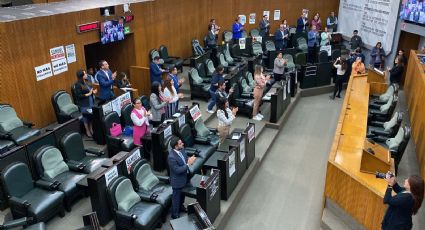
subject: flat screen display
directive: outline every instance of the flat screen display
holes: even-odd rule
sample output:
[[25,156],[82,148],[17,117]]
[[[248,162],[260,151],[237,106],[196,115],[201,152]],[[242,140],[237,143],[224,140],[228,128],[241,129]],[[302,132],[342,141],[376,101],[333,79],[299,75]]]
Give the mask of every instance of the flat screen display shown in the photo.
[[425,25],[425,1],[423,0],[402,0],[400,12],[400,18],[406,21],[414,22],[415,23]]
[[112,20],[101,23],[101,43],[104,44],[110,43],[123,40],[125,36],[124,31],[124,24],[123,19],[118,19],[120,20]]

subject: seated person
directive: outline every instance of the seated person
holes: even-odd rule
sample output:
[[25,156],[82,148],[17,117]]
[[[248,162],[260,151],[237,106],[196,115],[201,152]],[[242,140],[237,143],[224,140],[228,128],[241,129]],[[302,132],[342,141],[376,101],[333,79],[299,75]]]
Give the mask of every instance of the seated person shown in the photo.
[[217,114],[218,124],[217,128],[220,138],[220,144],[222,144],[225,140],[228,135],[233,121],[236,117],[236,114],[238,110],[237,106],[231,109],[230,107],[229,109],[229,104],[227,98],[223,97],[224,98],[219,98],[217,102]]
[[365,66],[360,56],[357,56],[356,60],[355,61],[352,65],[352,70],[351,75],[364,74],[366,73]]

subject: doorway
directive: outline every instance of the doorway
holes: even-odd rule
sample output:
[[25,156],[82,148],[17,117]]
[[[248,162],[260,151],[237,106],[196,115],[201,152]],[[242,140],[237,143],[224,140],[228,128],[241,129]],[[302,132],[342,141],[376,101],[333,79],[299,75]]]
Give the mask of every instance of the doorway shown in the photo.
[[[409,56],[410,54],[410,50],[416,50],[418,47],[420,39],[420,37],[419,35],[403,31],[401,31],[401,32],[397,49],[397,51],[398,53],[398,50],[403,49],[405,53],[405,55],[407,59],[406,63],[408,63]],[[405,67],[405,70],[402,77],[400,83],[402,87],[404,84],[405,76],[407,68],[407,64]]]

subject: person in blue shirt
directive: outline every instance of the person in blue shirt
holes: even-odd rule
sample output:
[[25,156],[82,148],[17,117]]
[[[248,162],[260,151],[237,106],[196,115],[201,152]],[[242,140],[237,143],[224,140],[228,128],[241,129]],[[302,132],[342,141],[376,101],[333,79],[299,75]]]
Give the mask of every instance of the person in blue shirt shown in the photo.
[[238,41],[241,37],[242,39],[242,33],[244,30],[243,26],[240,22],[240,18],[238,17],[237,17],[234,24],[233,23],[232,29],[233,37],[232,37],[235,43],[238,43]]
[[109,64],[105,60],[101,60],[99,63],[100,70],[96,72],[95,78],[98,80],[100,88],[100,92],[99,99],[101,100],[101,104],[113,98],[114,98],[113,88],[114,82],[115,79],[117,74],[116,72],[112,73],[112,72],[109,68]]
[[319,34],[317,30],[316,32],[316,27],[314,24],[311,28],[311,29],[308,34],[308,44],[307,42],[308,48],[308,62],[313,63],[315,63],[316,49],[316,48],[318,45],[318,40]]
[[[180,86],[181,87],[184,82],[184,78],[180,79],[178,77],[178,72],[177,67],[173,67],[168,75],[168,78],[173,80],[174,84],[174,87],[178,95],[179,91]],[[179,101],[177,101],[176,103],[176,107],[178,110],[179,106]]]
[[163,82],[161,78],[163,72],[165,72],[165,70],[160,67],[160,57],[158,56],[156,56],[153,61],[150,65],[150,76],[151,84],[156,81],[157,83],[158,81],[161,85]]
[[220,65],[216,68],[216,69],[212,77],[211,84],[209,91],[211,98],[207,108],[207,112],[212,114],[213,112],[214,114],[213,107],[215,106],[216,102],[216,92],[218,88],[218,85],[220,81],[225,81],[224,76],[223,78],[224,67]]

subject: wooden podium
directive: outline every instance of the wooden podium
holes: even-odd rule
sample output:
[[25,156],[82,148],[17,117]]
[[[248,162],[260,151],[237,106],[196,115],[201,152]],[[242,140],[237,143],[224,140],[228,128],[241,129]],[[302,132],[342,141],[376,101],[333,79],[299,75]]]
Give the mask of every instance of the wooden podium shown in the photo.
[[377,172],[381,172],[385,173],[389,171],[394,172],[394,162],[388,149],[385,148],[378,144],[374,144],[370,142],[366,139],[364,143],[361,162],[360,171],[364,173],[369,173],[374,174]]
[[382,71],[378,71],[373,68],[369,68],[368,71],[368,83],[376,82],[379,83],[386,83],[386,79],[387,75],[386,71],[380,72]]

